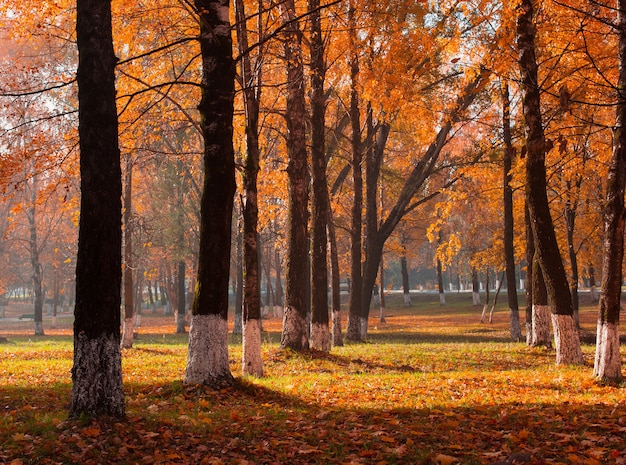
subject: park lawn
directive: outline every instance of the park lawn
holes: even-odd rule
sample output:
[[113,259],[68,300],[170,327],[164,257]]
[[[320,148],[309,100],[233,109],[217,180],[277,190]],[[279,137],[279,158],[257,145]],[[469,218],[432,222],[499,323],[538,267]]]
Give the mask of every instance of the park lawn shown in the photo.
[[[478,324],[481,309],[471,306],[471,299],[461,294],[442,307],[432,298],[414,299],[414,308],[390,307],[385,325],[378,322],[377,312],[372,311],[368,343],[333,348],[330,354],[278,350],[280,320],[264,320],[263,348],[266,377],[258,379],[240,377],[241,342],[231,335],[231,369],[237,380],[233,387],[219,390],[184,386],[181,382],[186,361],[186,336],[173,334],[175,322],[146,315],[133,348],[122,352],[127,415],[126,421],[66,420],[71,389],[72,339],[66,330],[48,331],[49,335],[37,339],[21,331],[7,332],[8,343],[0,344],[0,463],[91,463],[142,464],[167,463],[248,464],[491,464],[515,454],[533,464],[626,464],[626,390],[622,387],[596,385],[592,378],[593,345],[583,345],[587,363],[581,367],[555,367],[552,350],[527,348],[525,344],[508,341],[508,313],[498,310],[493,324]],[[586,306],[581,311],[583,331],[592,333],[596,307]]]

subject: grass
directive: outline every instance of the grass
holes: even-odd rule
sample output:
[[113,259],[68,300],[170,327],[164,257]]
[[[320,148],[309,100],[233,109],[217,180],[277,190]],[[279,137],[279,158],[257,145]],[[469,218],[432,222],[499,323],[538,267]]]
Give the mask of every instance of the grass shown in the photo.
[[[554,351],[530,348],[508,340],[508,312],[497,311],[493,324],[478,324],[481,309],[472,306],[468,294],[450,295],[446,307],[439,307],[437,295],[416,295],[413,308],[405,308],[392,296],[386,324],[381,325],[372,313],[368,343],[333,348],[330,354],[278,350],[280,320],[265,320],[263,349],[266,377],[259,379],[241,378],[240,373],[241,339],[231,335],[231,369],[238,379],[232,388],[217,390],[182,385],[187,349],[185,336],[176,335],[173,318],[145,314],[134,348],[123,352],[124,385],[127,415],[125,422],[66,420],[71,389],[72,335],[67,325],[35,339],[27,323],[6,323],[0,333],[10,341],[0,345],[0,463],[32,463],[53,464],[88,463],[328,464],[490,464],[521,452],[530,464],[626,464],[626,393],[623,388],[597,385],[592,378],[593,345],[582,346],[588,363],[581,367],[554,367]],[[583,331],[594,332],[595,306],[581,308]]]

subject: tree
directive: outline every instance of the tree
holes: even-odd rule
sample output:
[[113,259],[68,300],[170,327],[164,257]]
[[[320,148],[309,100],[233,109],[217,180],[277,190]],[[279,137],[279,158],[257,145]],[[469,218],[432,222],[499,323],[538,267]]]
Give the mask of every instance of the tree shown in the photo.
[[234,195],[236,189],[233,138],[234,88],[235,64],[232,55],[232,46],[228,0],[194,0],[195,11],[198,16],[200,31],[199,37],[202,60],[202,96],[198,108],[202,118],[201,126],[204,143],[204,176],[201,202],[200,237],[197,277],[189,336],[188,356],[184,382],[188,384],[202,384],[218,386],[231,383],[233,379],[229,366],[228,353],[228,329],[227,324],[232,215]]
[[76,297],[74,331],[74,358],[72,374],[73,381],[70,416],[110,416],[120,418],[125,414],[123,397],[120,343],[121,265],[122,232],[121,227],[121,204],[122,188],[114,71],[117,60],[113,50],[110,1],[106,0],[77,0],[76,27],[79,61],[77,75],[78,86],[81,199],[77,264],[76,269]]
[[325,107],[324,84],[326,69],[319,0],[309,0],[309,6],[311,35],[310,42],[311,70],[311,152],[313,180],[312,185],[312,248],[311,271],[311,348],[328,352],[331,344],[329,326],[328,290],[327,239],[328,208],[329,200],[326,172],[325,133]]
[[546,190],[546,177],[545,156],[548,146],[546,142],[541,112],[540,92],[538,82],[538,68],[535,52],[535,33],[533,0],[522,0],[517,18],[517,43],[519,50],[519,64],[521,76],[523,97],[523,110],[526,132],[526,199],[532,226],[536,252],[544,277],[552,306],[552,317],[555,333],[557,355],[556,360],[557,364],[579,364],[583,362],[579,338],[573,317],[573,308],[566,276],[557,241],[550,212]]
[[613,139],[613,150],[607,178],[606,199],[604,214],[604,244],[601,291],[598,314],[596,352],[594,366],[594,375],[598,380],[618,383],[622,380],[620,350],[619,321],[621,305],[622,267],[624,251],[624,237],[625,221],[624,196],[626,181],[626,113],[626,96],[624,92],[626,85],[626,0],[617,0],[618,63],[619,71],[618,75],[616,115]]
[[510,335],[511,339],[518,342],[522,340],[522,336],[519,315],[515,271],[514,240],[513,190],[511,184],[511,172],[514,152],[510,124],[510,112],[509,89],[507,83],[502,83],[503,117],[503,128],[504,150],[503,164],[504,172],[503,193],[504,199],[503,203],[504,213],[504,250],[506,267],[507,293],[510,317]]
[[308,257],[309,242],[308,235],[308,201],[309,191],[305,117],[305,93],[301,33],[296,14],[294,0],[287,0],[280,5],[285,38],[284,48],[287,71],[286,108],[288,164],[287,168],[289,197],[288,240],[285,305],[281,343],[281,347],[302,350],[309,349],[309,333],[307,325],[308,296],[307,287],[309,262]]
[[[243,220],[243,292],[242,321],[243,325],[242,352],[242,370],[244,375],[263,376],[263,365],[261,355],[261,310],[260,293],[258,223],[258,196],[257,181],[260,157],[259,142],[259,104],[261,89],[261,68],[259,64],[262,59],[261,50],[259,50],[258,63],[253,66],[251,57],[249,53],[248,30],[243,0],[236,0],[237,38],[240,55],[240,73],[246,119],[246,153],[244,159],[243,184],[244,189]],[[261,37],[261,11],[258,12],[259,29],[258,33]],[[252,72],[253,67],[257,72]]]
[[358,53],[356,41],[357,35],[355,14],[356,8],[353,1],[349,1],[348,9],[349,57],[350,77],[350,107],[349,111],[352,134],[351,139],[353,194],[351,222],[350,231],[351,257],[350,280],[351,278],[348,311],[348,322],[346,332],[346,341],[362,341],[361,327],[363,323],[362,300],[362,208],[363,196],[361,128],[358,86],[359,66]]
[[132,178],[133,162],[132,157],[128,156],[126,162],[125,185],[123,202],[124,202],[123,222],[124,230],[123,240],[124,244],[123,281],[124,297],[124,315],[122,339],[121,344],[123,348],[131,348],[133,343],[134,317],[133,257],[131,217],[132,219]]

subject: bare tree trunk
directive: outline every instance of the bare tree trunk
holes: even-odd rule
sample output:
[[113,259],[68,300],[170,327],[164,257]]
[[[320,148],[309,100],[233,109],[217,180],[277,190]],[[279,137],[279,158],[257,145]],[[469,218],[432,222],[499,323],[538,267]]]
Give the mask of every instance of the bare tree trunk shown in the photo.
[[478,271],[474,268],[472,268],[472,297],[473,305],[476,306],[480,306],[481,304],[479,286]]
[[526,272],[526,303],[525,316],[526,342],[528,346],[533,346],[535,342],[533,326],[534,297],[534,293],[533,289],[535,276],[533,271],[535,250],[534,245],[534,241],[530,217],[526,204],[524,208],[526,248],[525,254],[527,271]]
[[512,178],[511,173],[514,151],[511,132],[509,91],[507,83],[502,82],[502,89],[503,113],[503,138],[505,146],[503,160],[504,169],[503,182],[504,230],[504,250],[506,266],[507,290],[507,294],[510,318],[510,336],[513,341],[522,341],[522,335],[519,314],[515,270],[514,243],[513,191],[510,183]]
[[361,303],[362,275],[362,204],[363,193],[361,132],[360,112],[357,85],[359,72],[358,52],[356,42],[356,35],[355,6],[353,0],[350,0],[348,8],[350,87],[350,116],[352,132],[352,156],[353,192],[352,217],[350,230],[351,248],[351,283],[348,310],[348,323],[345,337],[347,341],[357,342],[361,340],[361,321],[362,307]]
[[241,224],[243,219],[240,213],[237,227],[236,248],[236,260],[235,293],[233,334],[238,335],[242,335],[243,331],[243,318],[242,314],[244,281],[243,272],[243,233]]
[[485,281],[485,303],[484,303],[480,321],[480,323],[484,323],[485,316],[489,306],[490,296],[490,289],[489,291],[490,281],[489,277],[490,273],[488,268],[485,273],[486,276]]
[[124,257],[123,276],[124,298],[124,314],[123,331],[121,343],[122,348],[132,348],[133,343],[134,321],[133,267],[132,248],[132,226],[131,222],[132,214],[132,172],[133,164],[132,157],[128,154],[126,162],[126,174],[124,194],[124,211],[123,215],[124,237]]
[[285,0],[280,6],[285,39],[284,47],[287,70],[287,88],[286,105],[288,165],[287,169],[289,198],[288,241],[288,250],[286,280],[286,298],[281,339],[281,347],[297,350],[305,350],[309,348],[309,329],[307,324],[308,294],[308,221],[309,217],[308,206],[309,191],[305,115],[305,87],[301,33],[296,15],[294,0]]
[[36,218],[37,190],[38,178],[35,173],[30,183],[30,204],[26,212],[29,224],[29,245],[32,273],[32,277],[34,296],[34,335],[39,336],[44,336],[43,319],[43,308],[44,300],[42,282],[43,276],[43,271],[39,256],[39,247],[37,231]]
[[623,91],[626,86],[626,0],[617,0],[618,19],[619,57],[618,100],[613,141],[613,151],[607,179],[607,188],[604,215],[604,244],[602,282],[597,327],[597,342],[594,369],[594,377],[605,382],[618,383],[622,381],[619,332],[620,302],[623,275],[622,270],[624,250],[625,211],[624,206],[624,195],[626,180],[626,111],[626,96]]
[[384,257],[381,257],[379,274],[380,290],[380,323],[382,324],[386,323],[386,310],[385,293],[384,266]]
[[111,6],[109,0],[77,0],[76,27],[79,60],[77,76],[78,88],[80,164],[81,176],[81,202],[76,277],[76,296],[74,330],[74,360],[72,370],[72,390],[70,417],[109,416],[122,419],[125,415],[122,379],[120,339],[120,316],[122,269],[121,257],[122,237],[121,225],[122,205],[122,187],[115,89],[115,66],[118,59],[114,56],[111,21]]
[[408,265],[406,255],[403,250],[403,254],[400,258],[401,271],[403,287],[403,298],[404,306],[410,307],[411,305],[410,289],[409,280],[409,276]]
[[185,328],[186,319],[186,264],[184,260],[180,260],[178,264],[177,282],[178,286],[177,312],[176,310],[177,317],[176,321],[177,325],[176,334],[186,334],[186,326]]
[[311,273],[311,348],[327,352],[331,350],[331,342],[329,324],[327,250],[328,196],[328,189],[326,171],[325,136],[325,111],[326,99],[324,95],[324,84],[326,69],[324,54],[325,49],[321,25],[320,0],[309,0],[309,6],[311,34],[310,42],[311,70],[311,96],[310,100],[311,110],[311,151],[313,179],[312,215],[313,219]]
[[[259,257],[260,253],[258,229],[258,195],[257,182],[260,159],[258,119],[259,115],[259,102],[261,87],[260,69],[256,74],[252,70],[251,56],[248,52],[248,30],[243,0],[236,0],[237,36],[239,49],[241,56],[240,69],[246,118],[246,137],[247,147],[244,163],[243,182],[245,194],[243,209],[243,240],[244,290],[242,314],[243,322],[242,355],[242,371],[244,375],[263,376],[263,364],[261,354],[261,318]],[[262,49],[258,49],[259,58],[262,54]],[[271,278],[267,272],[268,284]],[[260,12],[258,18],[260,24]]]
[[[329,207],[328,235],[330,251],[331,277],[331,298],[332,330],[331,334],[332,338],[332,346],[343,346],[342,324],[341,317],[341,306],[339,262],[334,224],[332,217],[332,212]],[[329,205],[330,208],[330,200]]]
[[541,266],[552,306],[553,323],[562,325],[559,329],[555,328],[556,346],[557,351],[556,364],[582,364],[583,360],[578,334],[573,319],[573,308],[566,275],[555,234],[547,197],[545,155],[547,148],[541,114],[540,91],[538,86],[537,73],[538,68],[535,53],[535,29],[533,15],[533,0],[522,0],[517,19],[517,42],[519,50],[519,60],[523,97],[523,109],[526,131],[526,195],[539,262]]
[[443,284],[443,273],[441,260],[437,259],[437,275],[439,294],[439,302],[441,306],[445,306],[446,302]]
[[229,0],[193,0],[199,16],[200,32],[199,37],[202,60],[202,96],[198,109],[201,116],[204,145],[204,176],[200,209],[201,213],[197,279],[189,335],[188,355],[184,383],[189,384],[204,384],[216,387],[231,384],[233,380],[228,361],[228,286],[229,280],[233,200],[236,188],[233,140],[233,115],[235,66],[232,54],[231,26],[229,20]]

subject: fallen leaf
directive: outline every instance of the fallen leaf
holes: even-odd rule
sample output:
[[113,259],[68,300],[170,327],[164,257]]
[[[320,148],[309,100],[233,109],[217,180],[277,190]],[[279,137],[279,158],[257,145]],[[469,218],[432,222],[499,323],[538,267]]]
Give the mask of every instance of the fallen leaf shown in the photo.
[[437,464],[442,465],[451,465],[459,461],[456,457],[451,456],[443,454],[437,454],[434,459]]

